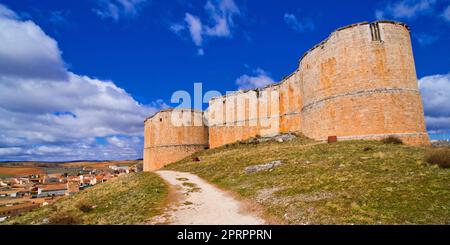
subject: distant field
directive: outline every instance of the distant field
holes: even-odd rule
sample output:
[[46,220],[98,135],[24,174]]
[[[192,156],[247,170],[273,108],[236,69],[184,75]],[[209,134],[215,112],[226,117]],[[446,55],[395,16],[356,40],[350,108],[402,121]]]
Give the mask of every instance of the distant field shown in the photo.
[[39,168],[21,167],[0,167],[0,176],[2,175],[7,176],[22,175],[39,174],[43,174],[44,172],[43,170]]
[[127,161],[109,161],[91,162],[87,161],[77,162],[70,162],[61,164],[61,166],[66,167],[89,167],[99,169],[107,169],[109,164],[110,165],[122,165],[131,166],[143,161],[137,160],[131,160]]
[[108,169],[108,165],[121,165],[132,166],[137,164],[142,163],[142,160],[130,160],[126,161],[91,161],[69,162],[0,162],[0,178],[13,177],[19,175],[42,174],[65,173],[72,174],[76,174],[84,167],[88,167],[97,169],[104,170]]

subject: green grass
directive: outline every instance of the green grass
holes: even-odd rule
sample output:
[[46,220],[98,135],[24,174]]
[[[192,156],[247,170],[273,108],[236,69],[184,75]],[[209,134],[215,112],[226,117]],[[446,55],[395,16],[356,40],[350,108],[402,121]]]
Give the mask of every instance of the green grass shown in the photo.
[[19,217],[15,217],[7,221],[6,224],[41,224],[45,223],[56,224],[138,224],[144,222],[157,215],[161,214],[165,199],[168,193],[168,189],[163,180],[153,173],[138,173],[120,177],[80,192],[73,196],[66,197],[52,205],[27,213]]
[[[257,144],[245,144],[239,143],[205,151],[196,154],[202,161],[192,163],[192,156],[165,168],[194,173],[224,189],[230,190],[247,199],[260,203],[267,214],[277,218],[279,223],[292,224],[450,224],[450,170],[430,165],[425,162],[424,155],[427,148],[390,144],[374,141],[351,141],[328,144],[321,144],[301,137],[286,143],[268,142]],[[284,164],[271,171],[248,174],[244,172],[245,167],[269,162],[274,160],[283,160]]]
[[13,174],[4,174],[0,173],[0,179],[3,178],[8,178],[16,176]]

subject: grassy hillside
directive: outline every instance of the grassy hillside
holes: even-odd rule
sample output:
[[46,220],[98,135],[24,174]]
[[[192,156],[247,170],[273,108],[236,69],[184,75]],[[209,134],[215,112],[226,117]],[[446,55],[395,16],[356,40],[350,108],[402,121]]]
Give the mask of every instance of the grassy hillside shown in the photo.
[[6,222],[8,224],[139,224],[161,213],[164,201],[168,191],[166,186],[162,179],[152,173],[139,173],[128,175],[111,180],[103,184],[100,184],[59,201],[53,205],[45,207],[35,211],[27,213],[22,216],[11,219]]
[[[268,142],[257,144],[247,144],[239,143],[196,153],[201,162],[193,162],[191,157],[166,167],[170,169],[191,172],[196,174],[224,189],[233,191],[245,199],[249,199],[261,204],[267,213],[278,218],[280,223],[295,224],[450,224],[450,170],[428,165],[424,159],[426,148],[387,144],[375,141],[352,141],[329,144],[320,144],[304,138],[298,138],[293,141],[284,143]],[[270,171],[246,174],[244,169],[248,166],[262,164],[274,160],[283,160],[284,164]]]

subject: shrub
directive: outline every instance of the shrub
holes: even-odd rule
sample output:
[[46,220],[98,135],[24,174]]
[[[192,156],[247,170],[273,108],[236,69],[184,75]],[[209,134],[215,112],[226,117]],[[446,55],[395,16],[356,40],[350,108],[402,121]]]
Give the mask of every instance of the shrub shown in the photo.
[[395,136],[388,136],[388,137],[383,139],[382,142],[385,144],[403,144],[403,141],[399,138]]
[[430,164],[437,165],[442,168],[450,168],[450,148],[442,148],[438,149],[433,149],[428,151],[425,155],[425,160]]
[[363,151],[366,152],[373,150],[373,148],[369,146],[365,147],[364,146]]
[[87,213],[93,210],[95,208],[91,205],[83,204],[79,204],[78,207],[78,209],[84,213]]

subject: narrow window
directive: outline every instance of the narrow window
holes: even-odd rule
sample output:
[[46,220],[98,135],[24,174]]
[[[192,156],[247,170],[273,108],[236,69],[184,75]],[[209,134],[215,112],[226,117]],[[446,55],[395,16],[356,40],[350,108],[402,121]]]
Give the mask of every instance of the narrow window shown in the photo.
[[380,42],[382,41],[381,38],[379,26],[379,23],[371,23],[370,26],[372,41],[380,41]]

